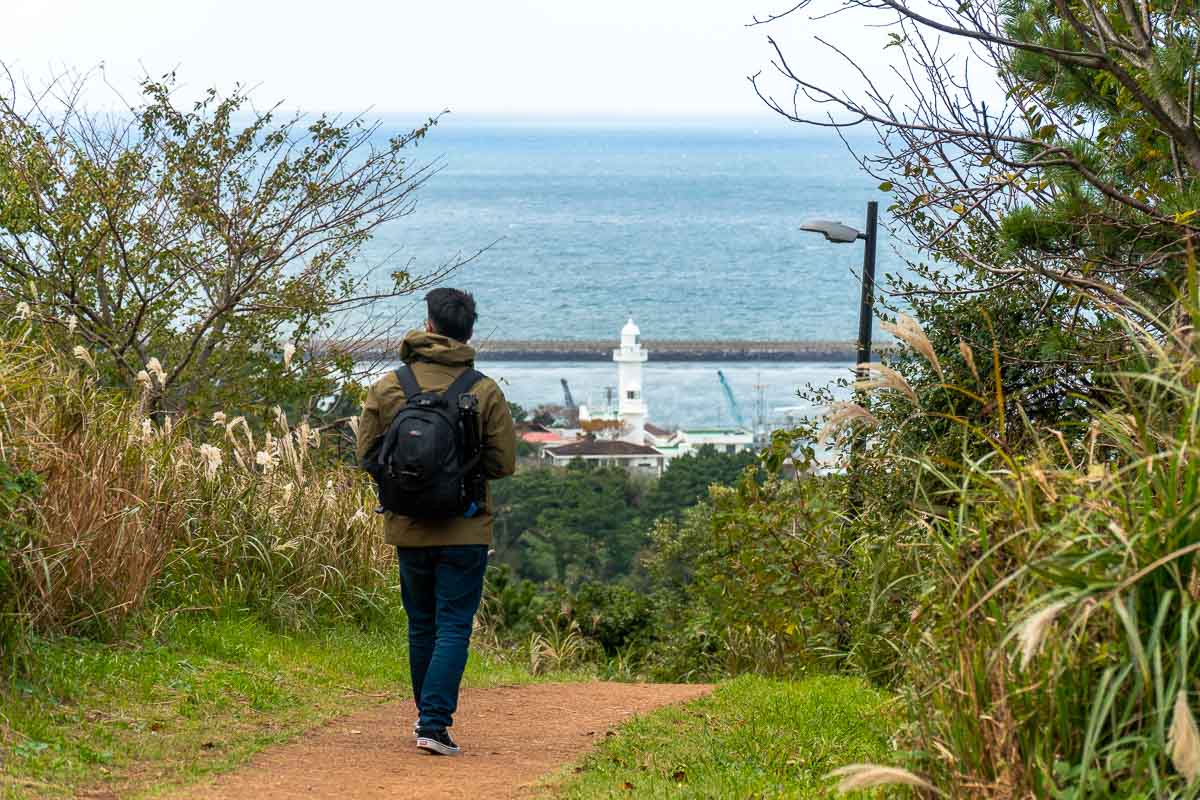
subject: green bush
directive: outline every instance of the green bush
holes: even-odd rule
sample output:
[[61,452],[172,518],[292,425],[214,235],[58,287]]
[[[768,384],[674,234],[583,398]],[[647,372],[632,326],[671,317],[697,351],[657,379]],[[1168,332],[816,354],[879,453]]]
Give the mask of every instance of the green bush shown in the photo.
[[[920,329],[909,320],[906,338],[930,360],[911,385],[901,375],[883,373],[873,387],[892,399],[840,415],[854,437],[872,424],[866,456],[852,467],[864,511],[843,518],[840,534],[821,533],[822,520],[810,513],[829,497],[794,495],[792,517],[759,511],[749,519],[738,504],[730,532],[731,565],[746,563],[745,546],[731,534],[761,529],[760,541],[813,549],[794,579],[781,589],[798,621],[827,637],[849,621],[833,652],[851,655],[843,664],[860,669],[891,662],[896,685],[908,700],[910,724],[899,733],[910,754],[906,763],[951,797],[1192,797],[1200,788],[1200,737],[1195,735],[1196,675],[1200,673],[1200,526],[1200,357],[1189,329],[1167,329],[1165,339],[1128,329],[1126,367],[1092,378],[1113,388],[1098,398],[1079,398],[1071,417],[1060,421],[1024,413],[1026,395],[1006,393],[997,356],[977,371],[972,358],[967,386],[948,384]],[[801,584],[814,577],[814,589],[828,596],[830,611],[811,617]],[[821,555],[841,568],[847,586],[835,586]],[[819,496],[842,481],[807,480]],[[769,604],[757,624],[773,629]],[[913,432],[939,429],[930,439]]]
[[0,657],[12,668],[27,623],[21,612],[20,603],[19,564],[14,557],[15,553],[29,546],[32,524],[33,506],[42,488],[42,480],[30,470],[15,471],[9,463],[0,461]]
[[644,648],[651,643],[654,632],[653,602],[648,596],[625,585],[589,582],[582,585],[573,597],[573,612],[583,631],[600,645],[606,655],[612,656],[632,648]]

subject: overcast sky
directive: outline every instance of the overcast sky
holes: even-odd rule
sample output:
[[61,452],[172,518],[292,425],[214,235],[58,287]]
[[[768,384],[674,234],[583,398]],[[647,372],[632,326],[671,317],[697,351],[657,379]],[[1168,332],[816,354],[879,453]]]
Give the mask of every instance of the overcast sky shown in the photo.
[[103,64],[107,79],[127,93],[144,72],[157,76],[176,67],[182,84],[197,90],[212,85],[225,89],[237,82],[254,85],[257,102],[284,100],[287,106],[307,110],[452,111],[551,115],[755,116],[768,114],[747,83],[746,75],[767,68],[772,54],[765,37],[775,35],[795,67],[835,84],[851,85],[852,73],[812,40],[816,32],[831,38],[872,65],[879,65],[887,31],[862,27],[863,17],[846,16],[818,23],[799,15],[766,27],[746,28],[752,16],[781,11],[791,0],[608,0],[602,3],[573,0],[395,0],[391,2],[291,0],[4,0],[0,60],[35,82],[64,67],[83,70]]

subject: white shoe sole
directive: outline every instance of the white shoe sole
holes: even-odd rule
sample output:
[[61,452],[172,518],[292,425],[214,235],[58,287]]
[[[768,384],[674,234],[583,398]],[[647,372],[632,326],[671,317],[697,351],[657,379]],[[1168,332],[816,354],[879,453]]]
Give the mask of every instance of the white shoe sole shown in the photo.
[[440,755],[453,756],[460,754],[460,748],[454,747],[449,747],[434,739],[422,737],[418,737],[416,744],[418,748]]

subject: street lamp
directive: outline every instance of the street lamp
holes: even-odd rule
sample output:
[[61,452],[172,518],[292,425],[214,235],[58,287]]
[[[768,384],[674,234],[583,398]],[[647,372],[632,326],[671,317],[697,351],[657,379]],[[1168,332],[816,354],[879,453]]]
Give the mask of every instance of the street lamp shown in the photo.
[[[825,220],[812,220],[801,225],[799,229],[822,234],[827,241],[838,243],[853,243],[860,239],[865,241],[856,364],[863,365],[870,363],[871,349],[877,235],[877,201],[869,201],[867,207],[866,233],[863,233],[842,223]],[[865,367],[858,369],[858,378],[867,379]]]
[[[799,229],[822,234],[827,241],[838,243],[853,243],[861,239],[865,241],[857,349],[857,378],[864,381],[869,377],[867,366],[871,358],[871,347],[877,235],[877,201],[869,201],[867,207],[866,232],[864,233],[842,223],[825,220],[812,220],[801,225]],[[859,469],[855,468],[860,458],[863,444],[863,435],[857,435],[852,439],[851,448],[852,473],[850,479],[850,502],[853,508],[861,508],[861,489]],[[865,407],[865,398],[860,398]]]

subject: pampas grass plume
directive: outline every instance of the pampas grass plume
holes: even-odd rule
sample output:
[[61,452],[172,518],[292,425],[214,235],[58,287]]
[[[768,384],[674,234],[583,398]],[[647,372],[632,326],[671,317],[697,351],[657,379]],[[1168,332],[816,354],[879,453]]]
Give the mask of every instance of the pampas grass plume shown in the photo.
[[968,343],[961,339],[958,344],[959,350],[977,383],[981,383],[981,378],[975,363],[972,350]]
[[205,475],[210,478],[214,477],[223,460],[222,452],[214,446],[209,444],[202,444],[199,449],[199,453],[201,457],[205,471]]
[[891,389],[903,393],[916,404],[918,400],[916,393],[901,374],[884,365],[872,362],[868,364],[857,364],[858,372],[874,373],[876,377],[870,377],[864,380],[855,381],[854,388],[859,391],[866,391],[874,389]]
[[95,363],[93,358],[87,349],[80,345],[76,345],[72,350],[74,357],[86,363],[91,369],[95,370]]
[[165,371],[161,363],[157,357],[151,357],[147,362],[145,366],[146,371],[155,378],[160,386],[165,386],[166,375]]
[[1171,726],[1167,736],[1171,760],[1175,768],[1190,784],[1200,777],[1200,731],[1188,703],[1186,690],[1180,688],[1175,701]]
[[837,433],[842,427],[856,420],[873,427],[879,424],[878,419],[866,409],[857,403],[841,401],[831,404],[825,423],[817,435],[817,442],[824,442]]
[[913,773],[901,768],[869,764],[851,764],[832,771],[829,776],[840,778],[836,791],[842,794],[887,785],[906,785],[932,791],[937,791],[931,784]]
[[1040,650],[1048,630],[1057,616],[1068,604],[1064,601],[1060,601],[1052,604],[1031,616],[1022,623],[1018,631],[1018,640],[1020,644],[1021,658],[1021,668],[1025,669]]
[[881,328],[905,342],[929,361],[939,376],[944,380],[943,372],[936,354],[928,338],[918,322],[913,318],[905,314],[899,313],[896,324],[886,323],[881,323]]

